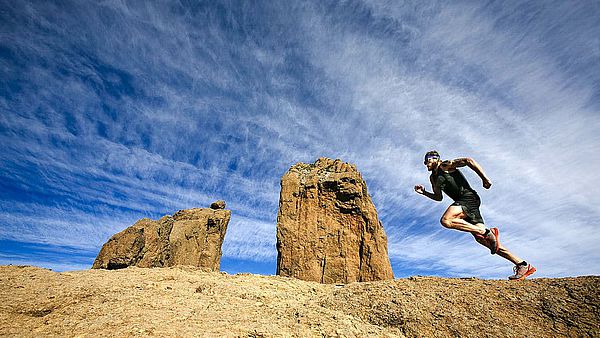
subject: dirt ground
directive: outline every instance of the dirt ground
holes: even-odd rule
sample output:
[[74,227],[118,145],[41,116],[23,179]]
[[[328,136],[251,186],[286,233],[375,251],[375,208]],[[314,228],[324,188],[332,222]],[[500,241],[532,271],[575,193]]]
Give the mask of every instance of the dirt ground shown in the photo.
[[23,266],[0,266],[0,335],[19,337],[66,336],[87,337],[109,336],[212,337],[561,337],[600,337],[600,276],[552,279],[535,279],[519,282],[492,280],[415,277],[390,281],[328,285],[281,277],[207,272],[191,267],[157,268],[129,268],[121,270],[92,270],[58,273],[39,268]]

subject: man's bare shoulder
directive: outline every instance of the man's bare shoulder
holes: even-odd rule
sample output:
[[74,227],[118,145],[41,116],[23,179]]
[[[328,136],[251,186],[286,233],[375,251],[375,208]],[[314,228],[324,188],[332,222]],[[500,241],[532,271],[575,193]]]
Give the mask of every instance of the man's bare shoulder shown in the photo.
[[469,162],[469,158],[458,158],[456,159],[450,160],[446,160],[441,163],[440,166],[443,169],[441,170],[450,171],[457,169],[455,168],[467,166]]
[[440,169],[444,171],[448,171],[453,170],[456,168],[453,162],[455,160],[445,160],[440,163]]

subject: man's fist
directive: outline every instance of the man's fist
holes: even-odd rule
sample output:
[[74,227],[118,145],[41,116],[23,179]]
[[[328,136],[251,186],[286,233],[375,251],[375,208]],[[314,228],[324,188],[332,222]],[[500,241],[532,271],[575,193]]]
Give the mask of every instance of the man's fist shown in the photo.
[[423,194],[425,190],[423,186],[421,185],[415,185],[414,189],[417,193],[422,194]]
[[483,186],[485,189],[489,189],[490,188],[492,184],[489,180],[485,179],[483,181]]

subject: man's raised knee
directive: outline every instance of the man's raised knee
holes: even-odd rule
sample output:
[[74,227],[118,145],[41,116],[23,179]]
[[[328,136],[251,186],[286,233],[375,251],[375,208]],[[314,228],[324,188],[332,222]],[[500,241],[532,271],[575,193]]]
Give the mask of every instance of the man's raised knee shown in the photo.
[[447,228],[453,228],[452,220],[451,218],[443,217],[440,220],[441,225]]

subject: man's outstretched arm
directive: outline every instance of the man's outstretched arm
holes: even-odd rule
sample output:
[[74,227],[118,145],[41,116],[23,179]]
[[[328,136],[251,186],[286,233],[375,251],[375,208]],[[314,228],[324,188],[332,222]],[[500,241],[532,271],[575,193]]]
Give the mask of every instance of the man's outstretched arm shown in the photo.
[[492,184],[480,165],[472,158],[459,158],[450,161],[446,161],[441,164],[443,170],[451,170],[457,167],[462,167],[467,166],[475,172],[482,180],[484,188],[489,189]]

